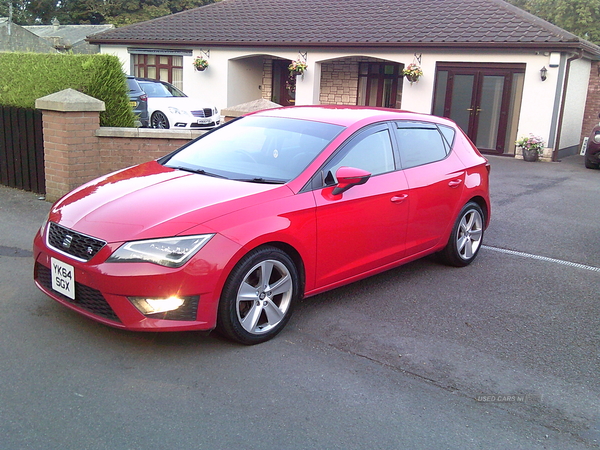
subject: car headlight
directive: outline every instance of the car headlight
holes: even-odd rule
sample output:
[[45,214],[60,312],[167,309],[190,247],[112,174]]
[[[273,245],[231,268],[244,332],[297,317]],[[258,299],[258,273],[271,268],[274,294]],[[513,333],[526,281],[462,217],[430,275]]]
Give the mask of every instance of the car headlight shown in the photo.
[[206,234],[204,235],[186,236],[127,242],[116,250],[108,259],[107,262],[147,262],[168,267],[180,267],[184,264],[206,244],[215,234]]
[[191,116],[191,114],[189,111],[180,109],[172,106],[169,106],[168,109],[171,113],[175,114]]
[[49,217],[49,212],[45,217],[40,227],[39,232],[42,237],[44,236],[45,230],[48,223]]
[[600,144],[600,132],[599,134],[598,132],[594,135],[593,140],[596,144]]

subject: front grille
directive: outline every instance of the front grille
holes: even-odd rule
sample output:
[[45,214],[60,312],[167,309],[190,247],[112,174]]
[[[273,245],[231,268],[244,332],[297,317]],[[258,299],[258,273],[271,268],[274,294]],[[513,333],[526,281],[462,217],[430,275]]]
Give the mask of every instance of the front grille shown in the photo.
[[48,245],[58,251],[65,253],[83,261],[88,261],[103,248],[106,242],[77,232],[61,226],[55,223],[50,223],[48,234]]
[[205,108],[201,110],[190,111],[194,117],[203,118],[211,117],[213,115],[213,111],[212,108]]
[[72,299],[52,289],[51,270],[39,263],[36,263],[35,270],[35,278],[39,284],[65,301],[89,312],[93,314],[115,322],[121,322],[106,300],[103,296],[100,291],[94,289],[79,283],[75,282],[75,299]]

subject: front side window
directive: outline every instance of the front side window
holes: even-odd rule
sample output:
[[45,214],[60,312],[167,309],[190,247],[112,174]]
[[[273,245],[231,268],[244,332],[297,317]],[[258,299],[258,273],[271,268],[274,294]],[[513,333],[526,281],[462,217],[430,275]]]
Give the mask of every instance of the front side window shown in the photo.
[[395,128],[395,132],[403,168],[408,168],[423,165],[444,159],[447,155],[454,136],[454,132],[451,128],[445,127],[443,134],[435,124],[419,123],[398,123]]
[[385,127],[373,132],[362,134],[353,139],[342,151],[335,156],[325,169],[325,173],[330,173],[334,175],[338,168],[343,166],[356,168],[364,170],[370,173],[374,176],[395,170],[395,166],[392,146],[388,129]]

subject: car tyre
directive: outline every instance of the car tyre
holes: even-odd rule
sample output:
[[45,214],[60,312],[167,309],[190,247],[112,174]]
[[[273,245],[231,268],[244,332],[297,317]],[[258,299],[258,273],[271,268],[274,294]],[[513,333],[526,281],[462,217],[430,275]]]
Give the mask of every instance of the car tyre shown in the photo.
[[584,162],[585,160],[585,167],[591,169],[598,169],[600,168],[600,164],[597,164],[590,161],[586,155]]
[[157,111],[152,114],[151,119],[151,126],[152,128],[161,129],[169,129],[170,127],[169,121],[165,114],[160,111]]
[[457,267],[463,267],[469,265],[476,257],[480,249],[483,240],[485,217],[481,208],[476,202],[469,202],[461,209],[446,246],[439,254],[443,263]]
[[292,259],[284,252],[276,247],[266,246],[255,249],[244,256],[231,272],[226,282],[219,302],[217,320],[217,330],[226,337],[240,343],[250,345],[264,342],[272,338],[280,332],[290,319],[295,301],[299,298],[300,286],[298,272]]

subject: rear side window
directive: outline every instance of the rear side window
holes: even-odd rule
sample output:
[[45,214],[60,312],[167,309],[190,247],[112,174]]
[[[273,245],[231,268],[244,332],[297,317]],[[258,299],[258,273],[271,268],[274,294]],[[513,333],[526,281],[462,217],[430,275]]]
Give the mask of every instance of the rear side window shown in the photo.
[[138,84],[134,79],[128,78],[127,77],[127,81],[128,87],[130,92],[141,91],[141,89]]
[[395,132],[403,168],[408,168],[422,165],[442,160],[448,155],[450,148],[450,144],[454,138],[454,130],[445,126],[443,132],[434,124],[427,123],[407,122],[396,123]]

